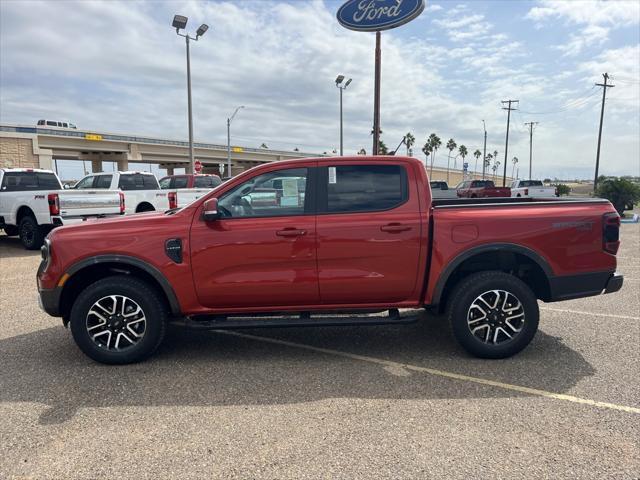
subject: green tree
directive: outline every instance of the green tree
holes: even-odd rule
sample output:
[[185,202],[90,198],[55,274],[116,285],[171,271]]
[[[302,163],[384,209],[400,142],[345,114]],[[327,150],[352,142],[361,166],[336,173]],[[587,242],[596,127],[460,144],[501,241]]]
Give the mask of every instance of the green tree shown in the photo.
[[429,142],[428,141],[423,145],[422,150],[422,151],[425,155],[425,169],[427,165],[429,157],[430,156],[432,152],[432,148]]
[[560,196],[567,195],[571,192],[571,188],[568,185],[560,183],[555,185],[553,186],[555,186],[557,190],[557,194]]
[[408,132],[405,136],[405,141],[407,156],[409,156],[409,152],[410,148],[414,145],[416,140],[414,135],[410,132]]
[[378,154],[381,155],[386,155],[389,153],[386,145],[381,138],[380,140],[379,138],[378,149]]
[[474,173],[477,173],[477,167],[479,158],[482,154],[482,153],[478,148],[475,152],[474,150],[473,156],[474,156],[476,160],[475,162]]
[[596,192],[596,196],[609,200],[620,215],[623,215],[624,211],[628,209],[633,209],[634,205],[640,202],[640,185],[634,183],[627,179],[621,178],[614,178],[612,179],[606,179],[599,183]]
[[457,145],[454,139],[450,138],[447,143],[446,147],[449,151],[448,157],[447,168],[447,184],[449,181],[449,176],[450,162],[451,154],[454,149],[456,149]]
[[492,158],[493,160],[493,156],[490,152],[489,154],[487,154],[484,160],[483,171],[483,179],[485,178],[485,174],[486,170],[490,167],[491,163]]
[[[464,165],[465,157],[468,155],[468,151],[465,145],[460,145],[458,148],[459,155],[462,157],[463,167]],[[454,163],[454,170],[455,168],[455,161]]]
[[432,175],[433,167],[437,150],[441,147],[441,138],[434,133],[431,133],[429,137],[428,141],[431,147],[431,151],[430,174],[430,178]]

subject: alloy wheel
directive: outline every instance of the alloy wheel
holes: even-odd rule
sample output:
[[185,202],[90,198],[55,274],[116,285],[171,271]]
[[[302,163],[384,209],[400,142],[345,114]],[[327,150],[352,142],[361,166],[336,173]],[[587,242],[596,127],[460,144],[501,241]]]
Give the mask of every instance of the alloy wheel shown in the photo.
[[520,334],[525,323],[525,314],[523,305],[513,293],[503,290],[490,290],[479,295],[471,304],[467,313],[467,325],[472,334],[481,342],[491,345],[499,345],[511,341]]
[[146,317],[141,307],[131,298],[121,295],[110,295],[97,300],[88,311],[86,318],[86,329],[89,336],[94,343],[100,347],[110,351],[120,351],[127,350],[137,345],[144,336],[146,329]]

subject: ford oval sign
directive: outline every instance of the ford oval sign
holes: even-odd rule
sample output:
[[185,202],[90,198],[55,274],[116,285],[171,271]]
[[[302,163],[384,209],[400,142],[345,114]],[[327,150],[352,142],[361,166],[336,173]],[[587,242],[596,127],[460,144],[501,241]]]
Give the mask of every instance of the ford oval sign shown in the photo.
[[424,10],[425,4],[425,0],[349,0],[340,7],[337,13],[337,18],[340,24],[346,28],[359,31],[379,31],[394,28],[406,23],[417,17]]

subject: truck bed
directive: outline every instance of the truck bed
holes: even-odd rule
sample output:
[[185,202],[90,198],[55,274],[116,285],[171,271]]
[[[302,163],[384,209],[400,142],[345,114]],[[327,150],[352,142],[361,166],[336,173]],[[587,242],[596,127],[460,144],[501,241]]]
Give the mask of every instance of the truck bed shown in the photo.
[[534,204],[539,205],[547,204],[551,205],[566,204],[581,204],[586,203],[593,204],[608,203],[608,200],[597,198],[554,198],[544,197],[540,198],[532,197],[505,197],[483,198],[465,198],[447,199],[434,197],[432,200],[432,208],[468,207],[509,206],[528,205]]

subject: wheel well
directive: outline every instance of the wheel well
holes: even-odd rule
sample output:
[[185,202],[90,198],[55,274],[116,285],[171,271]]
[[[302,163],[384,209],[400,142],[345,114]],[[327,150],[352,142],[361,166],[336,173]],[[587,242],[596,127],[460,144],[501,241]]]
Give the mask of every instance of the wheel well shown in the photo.
[[147,202],[141,202],[136,208],[136,213],[140,212],[149,211],[154,211],[155,209],[151,203]]
[[90,265],[73,274],[66,282],[63,289],[60,301],[60,312],[63,318],[68,318],[73,304],[78,295],[86,288],[97,281],[110,276],[123,274],[132,276],[146,282],[150,287],[155,289],[161,298],[165,301],[165,305],[168,310],[171,306],[169,300],[164,290],[156,278],[142,268],[133,265],[113,262],[106,262]]
[[35,216],[33,212],[29,207],[25,206],[21,206],[18,210],[17,212],[16,219],[16,224],[18,224],[19,226],[20,221],[26,216],[31,216],[35,218]]
[[462,279],[471,274],[483,271],[501,271],[515,276],[520,279],[531,288],[537,298],[546,301],[550,298],[550,287],[547,275],[542,267],[534,260],[526,255],[514,252],[504,251],[491,251],[479,253],[465,260],[459,265],[455,269],[447,279],[439,302],[439,310],[444,310],[449,296],[455,287]]

